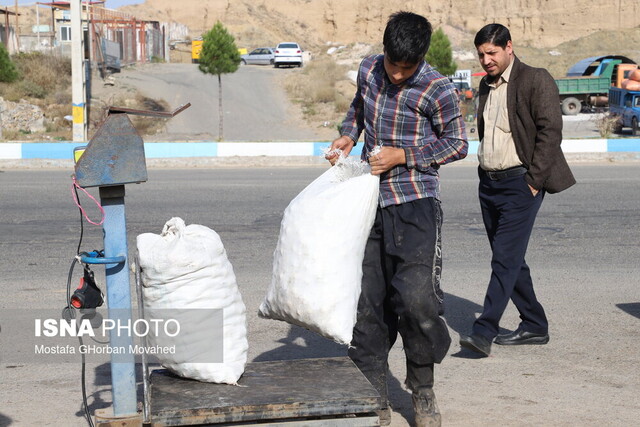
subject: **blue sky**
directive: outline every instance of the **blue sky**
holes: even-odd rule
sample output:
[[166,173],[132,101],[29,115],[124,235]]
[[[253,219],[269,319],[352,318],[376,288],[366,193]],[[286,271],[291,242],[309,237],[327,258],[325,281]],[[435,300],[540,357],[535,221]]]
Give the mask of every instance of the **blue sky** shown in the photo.
[[[145,0],[106,0],[106,8],[117,8],[126,5],[143,3]],[[15,0],[0,0],[0,6],[15,6]],[[18,6],[27,5],[33,5],[37,2],[33,0],[18,0]],[[44,3],[45,2],[52,1],[54,0],[39,0]]]

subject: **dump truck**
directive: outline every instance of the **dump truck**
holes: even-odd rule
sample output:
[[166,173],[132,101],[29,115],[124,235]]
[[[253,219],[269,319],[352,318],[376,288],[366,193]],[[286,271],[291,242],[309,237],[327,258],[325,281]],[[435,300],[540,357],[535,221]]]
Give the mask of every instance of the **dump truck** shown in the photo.
[[613,55],[601,57],[591,57],[580,61],[570,68],[566,77],[555,79],[559,90],[562,113],[566,115],[575,115],[584,110],[592,110],[597,107],[607,108],[608,104],[609,88],[614,87],[620,87],[621,83],[628,75],[632,71],[638,68],[637,64],[632,60],[623,56]]
[[614,130],[619,134],[624,127],[630,127],[632,136],[640,136],[640,91],[633,91],[625,89],[613,87],[609,89],[609,113],[618,117],[618,124]]

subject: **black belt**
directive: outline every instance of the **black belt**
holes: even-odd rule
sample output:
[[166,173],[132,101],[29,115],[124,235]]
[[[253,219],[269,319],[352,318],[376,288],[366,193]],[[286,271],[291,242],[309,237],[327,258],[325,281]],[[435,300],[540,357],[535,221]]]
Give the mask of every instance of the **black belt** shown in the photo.
[[521,165],[516,167],[510,168],[505,170],[495,171],[487,171],[483,170],[489,179],[494,180],[501,180],[507,178],[519,176],[523,175],[527,173],[527,169]]

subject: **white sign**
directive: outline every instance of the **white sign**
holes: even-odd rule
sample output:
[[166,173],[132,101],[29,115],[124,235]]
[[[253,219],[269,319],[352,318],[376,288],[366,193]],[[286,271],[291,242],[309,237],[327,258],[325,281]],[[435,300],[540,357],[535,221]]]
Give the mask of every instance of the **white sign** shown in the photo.
[[33,26],[32,27],[32,33],[49,33],[50,31],[50,26],[48,25],[35,25]]
[[472,83],[471,76],[471,70],[457,70],[454,74],[453,76],[449,76],[449,78],[453,81],[462,82],[466,82],[470,88]]

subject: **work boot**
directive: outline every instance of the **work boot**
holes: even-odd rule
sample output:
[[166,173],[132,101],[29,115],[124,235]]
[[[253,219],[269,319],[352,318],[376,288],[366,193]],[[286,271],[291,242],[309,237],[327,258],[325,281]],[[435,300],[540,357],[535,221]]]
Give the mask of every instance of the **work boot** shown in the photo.
[[391,423],[391,411],[390,407],[386,407],[376,411],[377,416],[378,414],[379,420],[379,425],[382,426],[389,426]]
[[438,408],[436,398],[432,388],[423,388],[412,394],[412,399],[415,416],[415,427],[441,427],[441,415]]

